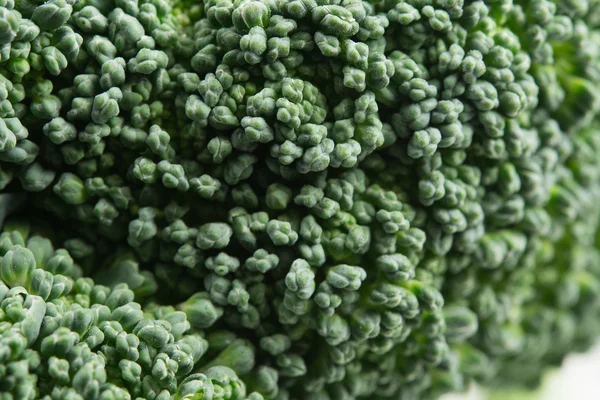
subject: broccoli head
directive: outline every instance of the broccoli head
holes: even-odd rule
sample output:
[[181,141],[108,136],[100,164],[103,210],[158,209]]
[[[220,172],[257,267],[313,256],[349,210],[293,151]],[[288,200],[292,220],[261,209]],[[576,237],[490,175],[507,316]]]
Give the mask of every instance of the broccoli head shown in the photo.
[[15,399],[242,399],[246,400],[427,399],[466,388],[473,380],[490,386],[537,385],[546,367],[559,364],[570,351],[587,349],[600,332],[600,0],[176,0],[0,0],[0,222],[10,213],[30,221],[30,225],[9,218],[0,239],[0,390]]

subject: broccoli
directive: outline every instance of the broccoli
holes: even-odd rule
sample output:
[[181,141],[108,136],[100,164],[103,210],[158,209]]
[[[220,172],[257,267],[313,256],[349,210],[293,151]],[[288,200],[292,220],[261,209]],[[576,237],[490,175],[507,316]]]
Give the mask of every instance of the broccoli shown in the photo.
[[600,52],[600,0],[207,0],[199,3],[186,0],[0,0],[0,221],[9,216],[0,241],[0,335],[0,390],[9,399],[228,399],[235,400],[434,399],[447,392],[464,390],[473,380],[489,386],[536,386],[546,368],[559,364],[568,352],[586,350],[600,333]]
[[246,384],[239,378],[238,373],[249,374],[256,387],[268,389],[272,384],[272,377],[261,370],[254,372],[247,365],[254,351],[251,343],[237,338],[215,355],[212,361],[205,360],[207,354],[219,350],[209,349],[209,342],[197,332],[192,332],[186,313],[169,306],[150,304],[143,309],[134,299],[134,293],[126,283],[115,284],[112,288],[94,283],[91,278],[79,277],[81,270],[66,249],[54,249],[49,239],[31,232],[28,224],[13,224],[0,235],[0,322],[2,326],[0,333],[0,385],[4,397],[19,399],[126,399],[139,398],[168,399],[214,398],[256,400],[265,399],[257,391],[247,395]]

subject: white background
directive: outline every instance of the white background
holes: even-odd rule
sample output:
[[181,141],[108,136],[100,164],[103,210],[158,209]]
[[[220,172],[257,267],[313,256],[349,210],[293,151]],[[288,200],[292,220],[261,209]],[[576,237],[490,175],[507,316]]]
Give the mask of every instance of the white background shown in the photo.
[[[551,373],[547,376],[541,389],[527,398],[527,400],[600,400],[600,343],[587,354],[580,354],[569,356],[565,361],[560,369],[555,372]],[[487,397],[484,391],[478,388],[472,388],[467,394],[461,394],[444,396],[441,400],[486,400]],[[512,400],[510,395],[500,397],[503,400]],[[520,395],[519,400],[525,400]]]

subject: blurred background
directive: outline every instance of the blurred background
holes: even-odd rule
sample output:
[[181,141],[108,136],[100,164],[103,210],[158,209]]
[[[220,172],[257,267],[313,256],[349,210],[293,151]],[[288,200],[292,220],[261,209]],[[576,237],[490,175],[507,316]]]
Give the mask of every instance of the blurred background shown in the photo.
[[441,400],[600,400],[600,341],[592,350],[584,354],[576,354],[567,358],[560,369],[548,373],[540,390],[534,393],[515,393],[507,392],[491,394],[479,388],[473,387],[468,393],[444,396]]

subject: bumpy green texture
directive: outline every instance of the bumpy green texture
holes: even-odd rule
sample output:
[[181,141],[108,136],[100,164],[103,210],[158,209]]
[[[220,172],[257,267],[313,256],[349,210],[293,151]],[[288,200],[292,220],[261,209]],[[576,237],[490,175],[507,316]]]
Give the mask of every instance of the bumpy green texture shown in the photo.
[[[257,391],[247,396],[246,385],[235,372],[243,373],[265,387],[272,381],[260,375],[262,370],[250,374],[252,366],[249,362],[253,350],[250,344],[240,340],[214,346],[198,332],[193,332],[184,312],[152,304],[144,308],[134,301],[134,292],[125,284],[118,284],[111,288],[95,284],[91,278],[79,277],[81,270],[66,249],[54,249],[49,239],[30,232],[29,224],[10,224],[0,236],[0,391],[3,399],[79,400],[96,399],[125,400],[136,399],[264,400]],[[206,358],[212,354],[214,359]]]
[[[78,282],[93,278],[107,294],[125,290],[154,317],[172,324],[169,345],[188,337],[187,329],[174,328],[171,318],[189,321],[189,334],[213,356],[178,370],[169,355],[136,361],[130,347],[145,340],[131,323],[119,350],[90,347],[89,357],[106,361],[93,394],[83,394],[71,376],[73,360],[62,353],[50,364],[40,340],[20,345],[43,356],[11,355],[13,346],[0,344],[0,352],[24,367],[1,370],[0,392],[13,393],[17,379],[40,382],[40,394],[58,398],[47,385],[61,385],[87,399],[118,399],[126,392],[134,399],[241,399],[247,396],[233,370],[253,392],[248,400],[428,399],[466,387],[474,380],[487,385],[536,385],[546,366],[558,364],[569,351],[586,349],[600,333],[600,119],[600,0],[368,0],[49,0],[0,0],[0,189],[5,193],[28,193],[27,215],[55,227],[55,239],[72,255]],[[40,255],[21,272],[5,254],[0,262],[8,298],[34,299],[30,270],[44,264]],[[77,284],[63,302],[79,304]],[[7,399],[36,398],[31,383],[25,397],[9,393]],[[80,330],[66,325],[75,346]],[[116,394],[101,394],[106,381]],[[60,378],[48,379],[50,368]]]

